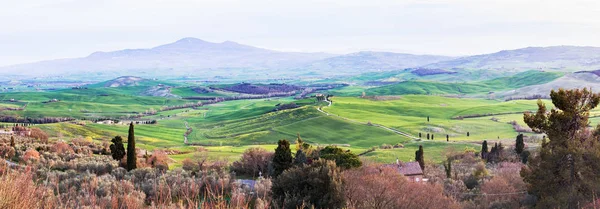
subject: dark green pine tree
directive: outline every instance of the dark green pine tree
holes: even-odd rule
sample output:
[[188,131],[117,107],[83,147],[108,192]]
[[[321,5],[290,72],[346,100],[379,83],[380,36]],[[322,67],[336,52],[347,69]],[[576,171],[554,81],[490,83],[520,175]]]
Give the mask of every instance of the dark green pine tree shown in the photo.
[[136,165],[137,159],[135,147],[135,142],[134,127],[133,122],[130,124],[128,138],[127,157],[127,170],[130,171],[134,169],[136,169]]
[[422,170],[424,170],[424,165],[425,167],[424,160],[424,153],[422,145],[420,145],[419,148],[420,149],[415,152],[415,162],[416,160],[419,164]]
[[430,138],[430,134],[428,132],[427,134],[427,140],[431,139]]
[[121,161],[121,159],[123,159],[126,154],[125,149],[123,144],[123,140],[121,136],[116,136],[111,140],[112,144],[110,146],[111,154],[114,160]]
[[448,143],[449,141],[449,135],[446,135],[446,139]]
[[434,140],[434,134],[431,135],[431,140]]
[[521,154],[524,150],[524,145],[525,147],[524,143],[523,134],[519,134],[516,139],[516,141],[515,150],[517,154]]
[[272,176],[276,177],[280,175],[284,171],[292,167],[294,158],[293,157],[291,153],[290,145],[289,141],[284,139],[285,140],[279,140],[278,145],[278,146],[275,150],[275,151],[272,162],[273,168],[273,174]]
[[488,153],[488,145],[486,140],[484,140],[482,145],[481,156],[482,159],[485,159]]

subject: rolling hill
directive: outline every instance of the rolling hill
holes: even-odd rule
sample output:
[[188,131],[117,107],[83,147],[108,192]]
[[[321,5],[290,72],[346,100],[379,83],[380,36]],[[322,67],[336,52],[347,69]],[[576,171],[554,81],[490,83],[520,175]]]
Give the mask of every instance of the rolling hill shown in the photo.
[[437,62],[450,60],[454,58],[452,57],[431,55],[419,55],[399,53],[363,51],[355,53],[328,58],[314,62],[306,66],[303,66],[302,69],[323,71],[328,72],[342,72],[350,74],[354,74],[372,71],[380,71],[403,70],[403,69],[417,67]]
[[430,68],[453,69],[517,69],[521,70],[542,69],[565,70],[571,71],[584,70],[595,70],[600,69],[600,47],[563,46],[552,46],[550,47],[530,47],[513,50],[505,50],[495,53],[471,56],[454,59],[426,65],[424,67]]

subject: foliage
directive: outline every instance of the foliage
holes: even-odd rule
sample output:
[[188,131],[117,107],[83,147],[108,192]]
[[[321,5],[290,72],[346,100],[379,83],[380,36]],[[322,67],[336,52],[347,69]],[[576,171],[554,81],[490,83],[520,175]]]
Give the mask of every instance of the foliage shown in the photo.
[[420,145],[418,150],[415,153],[415,161],[418,162],[422,170],[426,169],[425,168],[424,154],[423,147],[424,146]]
[[290,144],[289,141],[285,140],[279,140],[278,145],[278,146],[275,150],[275,152],[272,161],[273,168],[273,172],[272,176],[276,177],[278,176],[293,165],[293,159],[290,148]]
[[548,112],[544,103],[538,100],[538,110],[535,114],[525,113],[524,120],[534,131],[547,134],[549,141],[544,141],[538,154],[529,157],[528,166],[520,172],[528,186],[528,192],[540,198],[535,207],[543,208],[554,207],[574,208],[580,207],[586,203],[592,201],[592,197],[600,192],[600,177],[597,172],[600,168],[600,146],[598,133],[599,127],[594,131],[587,129],[588,123],[589,111],[595,108],[600,102],[600,94],[596,94],[587,89],[568,90],[561,89],[549,93],[555,108]]
[[348,170],[343,173],[344,187],[344,192],[349,208],[412,208],[460,208],[457,203],[443,194],[442,189],[439,185],[425,184],[410,182],[403,176],[394,169],[373,165],[368,166],[364,166],[358,169]]
[[136,169],[137,163],[137,156],[135,146],[134,123],[132,122],[129,127],[128,141],[127,152],[127,170],[130,171],[134,169]]
[[316,208],[342,208],[345,204],[342,182],[342,176],[334,161],[318,160],[310,164],[291,168],[285,171],[277,178],[273,182],[272,189],[273,201],[276,208],[290,208],[290,209],[315,207]]
[[345,169],[355,168],[359,167],[363,164],[362,163],[356,154],[353,153],[348,150],[344,151],[340,148],[332,146],[327,146],[319,151],[320,158],[334,161],[338,167]]
[[239,175],[248,175],[254,177],[259,176],[259,172],[265,176],[270,173],[269,169],[272,159],[273,161],[274,152],[269,152],[263,148],[257,147],[253,147],[247,149],[242,155],[241,159],[232,163],[230,170]]
[[515,150],[515,151],[517,154],[521,154],[524,150],[525,147],[523,138],[523,134],[519,134],[516,139]]
[[481,158],[484,159],[488,158],[487,157],[488,151],[489,153],[487,140],[484,140],[482,144],[481,154]]
[[123,140],[121,136],[116,136],[111,140],[112,144],[111,143],[110,148],[112,156],[113,159],[119,161],[125,157],[126,153],[123,143]]

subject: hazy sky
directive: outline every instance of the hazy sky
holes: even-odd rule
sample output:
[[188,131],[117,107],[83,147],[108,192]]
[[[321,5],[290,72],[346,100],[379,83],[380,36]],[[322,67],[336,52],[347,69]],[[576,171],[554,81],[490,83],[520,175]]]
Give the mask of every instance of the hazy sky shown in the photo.
[[512,49],[530,46],[575,45],[600,46],[600,0],[567,0],[563,1],[545,0],[536,1],[528,0],[385,0],[304,0],[296,1],[274,0],[64,0],[0,0],[0,65],[6,65],[50,59],[86,56],[95,51],[108,51],[129,48],[147,48],[175,41],[184,37],[194,37],[214,42],[230,41],[272,49],[290,51],[346,53],[363,50],[393,51],[424,54],[465,55],[493,52],[504,49]]

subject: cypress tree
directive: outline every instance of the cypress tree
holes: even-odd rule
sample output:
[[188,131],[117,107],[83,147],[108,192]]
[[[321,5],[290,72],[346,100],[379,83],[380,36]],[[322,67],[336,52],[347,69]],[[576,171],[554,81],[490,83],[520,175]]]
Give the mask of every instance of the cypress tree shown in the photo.
[[468,133],[467,131],[467,137],[471,136],[470,135],[469,131]]
[[431,140],[434,140],[434,134],[431,135]]
[[446,135],[446,139],[448,143],[449,141],[449,135]]
[[12,147],[16,147],[15,146],[14,136],[11,136],[10,142],[10,146]]
[[427,138],[429,141],[430,137],[430,134],[428,132],[427,134]]
[[524,143],[523,134],[519,134],[516,139],[516,141],[515,150],[517,154],[521,154],[524,150]]
[[280,175],[284,171],[292,167],[294,158],[292,156],[289,141],[284,139],[285,140],[279,140],[278,145],[278,146],[275,150],[275,151],[272,162],[273,168],[273,174],[272,176],[276,177]]
[[135,145],[134,126],[133,122],[130,124],[128,138],[127,157],[127,170],[130,171],[134,169],[136,169],[137,156],[136,155]]
[[424,170],[424,165],[425,167],[424,160],[424,153],[422,145],[420,145],[418,150],[415,153],[415,162],[416,160],[419,164],[422,170]]
[[427,122],[430,122],[430,118],[431,117],[427,116]]
[[419,131],[419,138],[423,137],[422,136],[422,135]]
[[486,140],[484,140],[482,146],[481,154],[481,158],[484,159],[486,158],[488,151],[488,145]]

